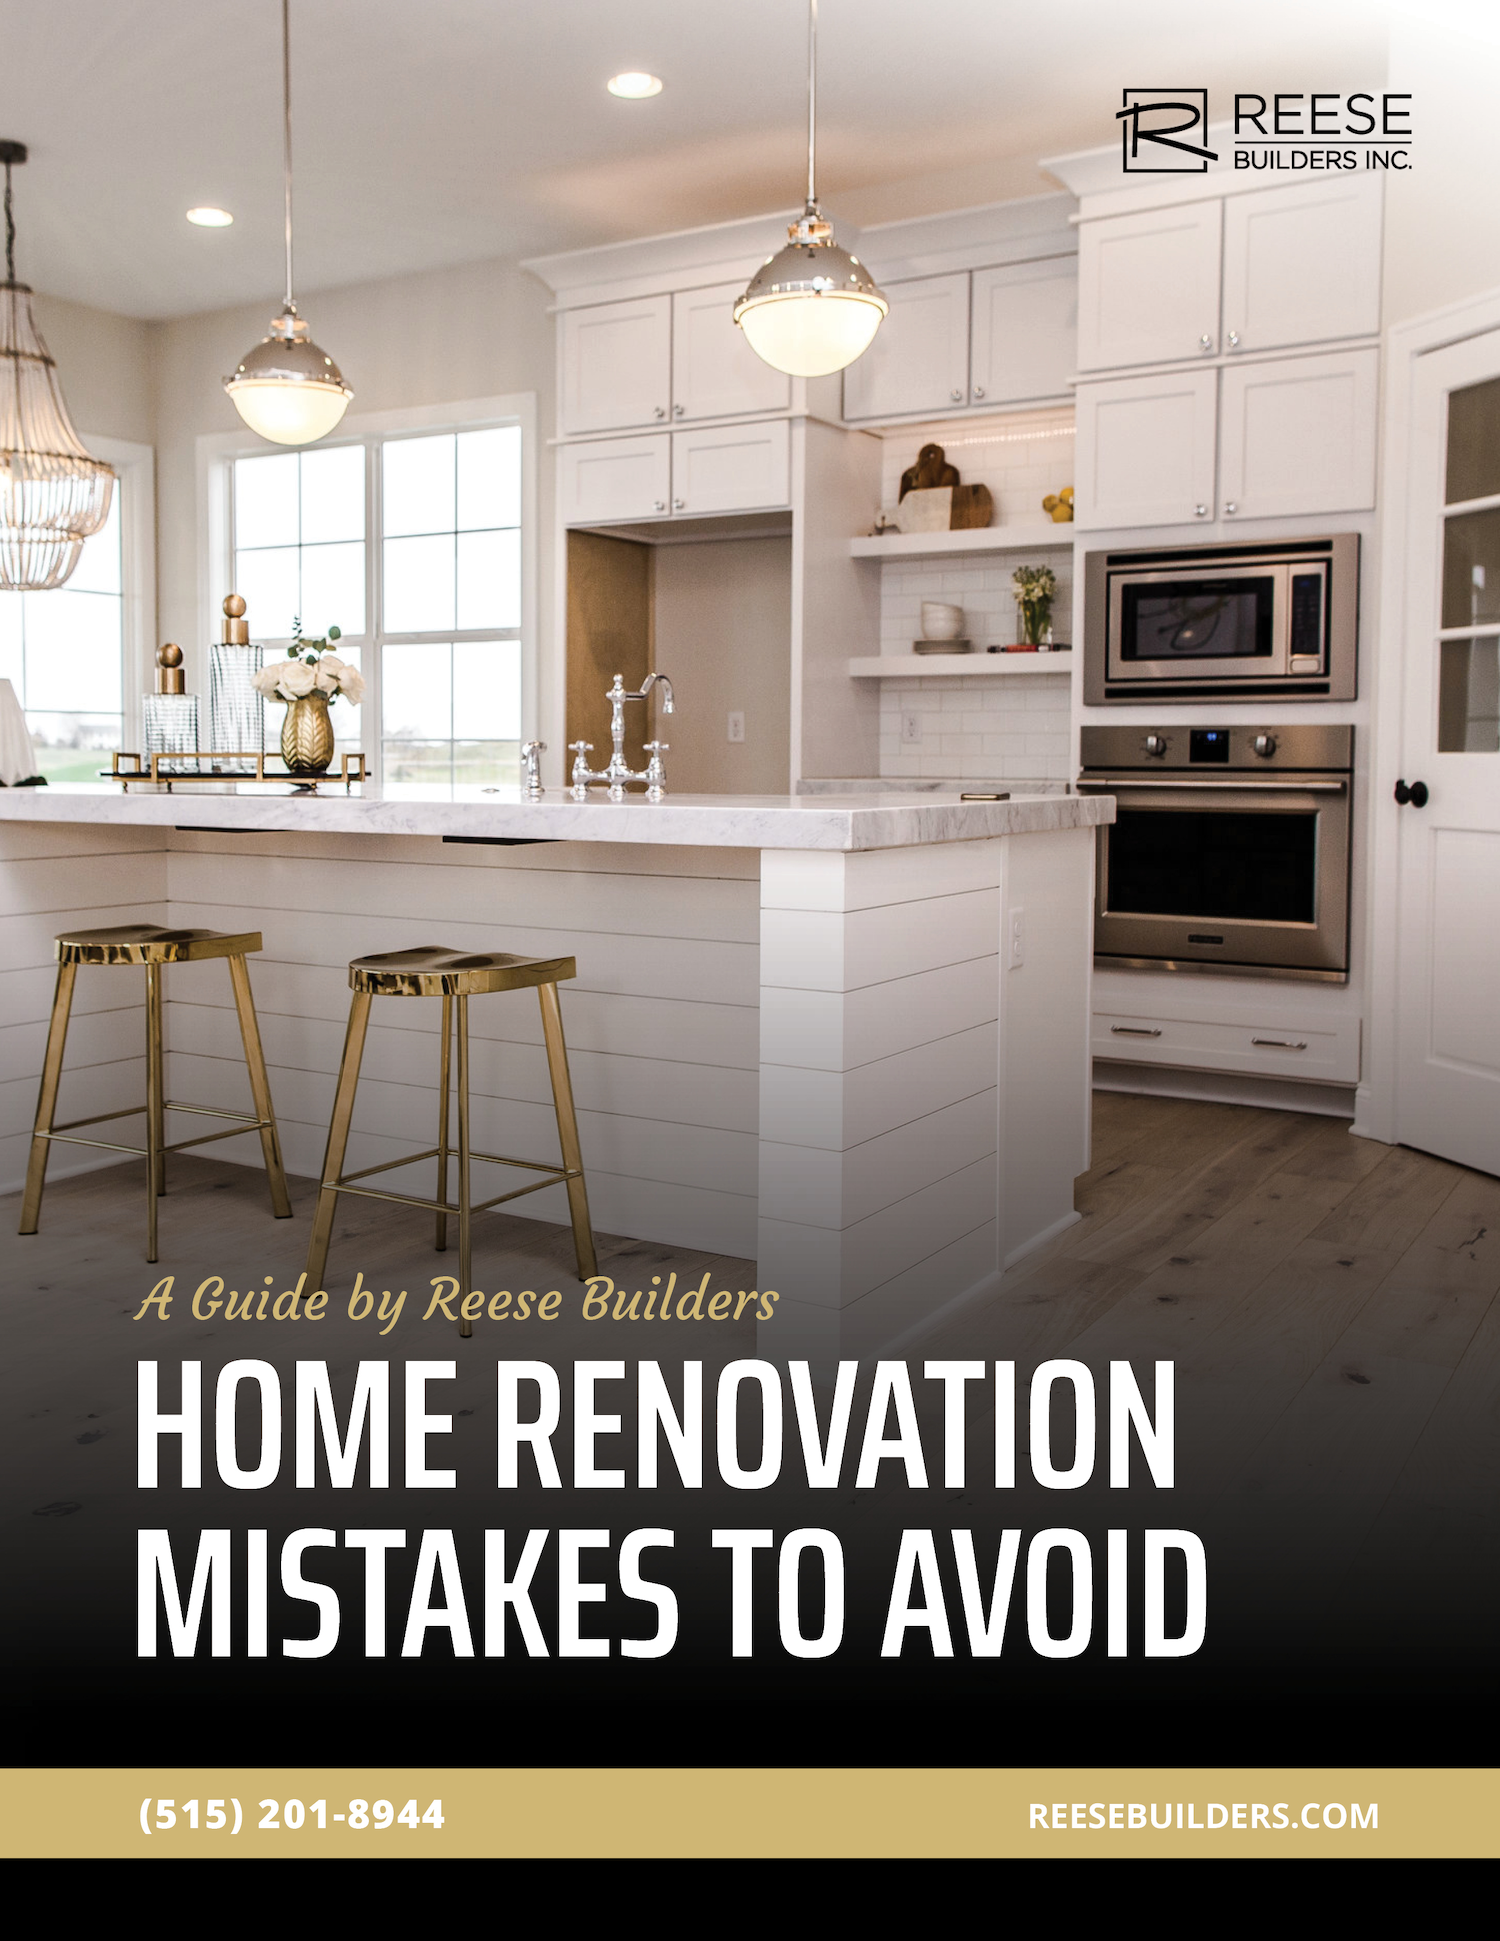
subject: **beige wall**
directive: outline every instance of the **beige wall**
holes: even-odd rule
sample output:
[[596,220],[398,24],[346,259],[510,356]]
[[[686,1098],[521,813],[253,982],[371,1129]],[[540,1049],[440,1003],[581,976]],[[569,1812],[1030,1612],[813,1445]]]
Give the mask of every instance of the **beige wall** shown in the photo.
[[[654,732],[671,745],[665,759],[670,789],[685,793],[784,793],[788,787],[790,706],[791,539],[768,537],[658,546],[654,564],[654,666],[673,680],[680,707],[672,717],[654,711]],[[727,718],[729,711],[744,711],[746,740],[740,745],[727,742]]]
[[146,444],[155,443],[154,388],[152,370],[153,341],[157,325],[40,294],[35,298],[35,315],[39,330],[56,364],[69,414],[78,432]]
[[1412,92],[1413,163],[1409,175],[1388,177],[1385,260],[1385,321],[1389,325],[1452,305],[1467,297],[1500,287],[1500,198],[1495,191],[1495,104],[1500,95],[1500,10],[1489,0],[1424,0],[1392,9],[1389,87]]

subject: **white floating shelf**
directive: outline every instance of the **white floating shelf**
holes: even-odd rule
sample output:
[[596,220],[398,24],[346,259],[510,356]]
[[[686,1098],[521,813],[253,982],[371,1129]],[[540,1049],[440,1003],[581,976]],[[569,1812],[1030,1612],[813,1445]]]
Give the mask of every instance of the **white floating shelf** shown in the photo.
[[848,674],[856,678],[900,678],[947,676],[1007,676],[1066,675],[1074,664],[1071,650],[1045,653],[974,653],[959,655],[931,655],[901,654],[853,658],[848,663]]
[[1074,527],[1071,522],[1048,522],[1027,526],[1019,525],[906,534],[895,533],[856,537],[849,542],[851,557],[905,559],[988,553],[1027,552],[1043,549],[1072,549]]

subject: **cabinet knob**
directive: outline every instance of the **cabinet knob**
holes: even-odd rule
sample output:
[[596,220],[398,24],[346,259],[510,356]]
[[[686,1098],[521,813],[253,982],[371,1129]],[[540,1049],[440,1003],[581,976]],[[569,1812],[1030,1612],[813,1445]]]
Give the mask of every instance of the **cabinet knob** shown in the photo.
[[681,498],[674,498],[672,502],[673,511],[681,511],[685,509],[685,501]]
[[1230,349],[1236,349],[1239,347],[1241,340],[1238,332],[1231,330],[1227,335],[1227,343]]
[[973,396],[977,399],[982,399],[986,395],[984,387],[976,384],[973,388]]
[[1230,501],[1225,503],[1224,510],[1226,516],[1231,516],[1237,513],[1237,502]]
[[1194,506],[1194,516],[1200,518],[1207,518],[1209,510],[1207,505],[1201,503]]
[[957,403],[963,401],[963,392],[960,388],[955,388],[950,391],[950,396],[951,400]]
[[666,501],[662,499],[658,499],[654,501],[654,509],[658,512],[665,512],[667,509]]
[[685,415],[685,405],[678,403],[673,405],[673,415],[680,418]]
[[1206,352],[1211,351],[1214,346],[1214,338],[1209,334],[1205,333],[1200,336],[1198,341],[1201,349]]
[[659,405],[654,408],[654,417],[659,420],[665,418],[667,414],[664,406]]

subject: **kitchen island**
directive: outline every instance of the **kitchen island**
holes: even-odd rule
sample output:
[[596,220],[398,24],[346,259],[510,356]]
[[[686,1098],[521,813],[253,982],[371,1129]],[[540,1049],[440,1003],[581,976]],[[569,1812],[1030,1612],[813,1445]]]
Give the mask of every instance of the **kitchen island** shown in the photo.
[[[348,1007],[348,960],[428,942],[578,959],[562,1003],[595,1230],[755,1258],[760,1288],[781,1294],[776,1320],[762,1325],[763,1353],[871,1355],[994,1282],[1007,1265],[1073,1221],[1072,1180],[1088,1164],[1089,1030],[1094,825],[1114,819],[1113,800],[1052,794],[970,803],[939,795],[574,799],[563,790],[529,802],[514,792],[323,787],[313,796],[249,787],[0,789],[1,1179],[14,1191],[23,1174],[53,985],[52,936],[70,925],[148,921],[264,934],[251,974],[288,1170],[318,1176]],[[352,1171],[431,1141],[437,1117],[436,1001],[376,1004],[347,1163]],[[557,1149],[536,1007],[499,996],[472,1007],[475,1145],[542,1154]],[[80,977],[61,1096],[63,1117],[112,1110],[144,1098],[144,1015],[135,979],[110,970]],[[175,966],[166,980],[167,1095],[240,1108],[247,1086],[222,966]],[[560,1187],[519,1203],[536,1218],[567,1219]],[[250,1134],[218,1144],[216,1154],[259,1165],[259,1143]],[[485,1285],[483,1221],[476,1226],[476,1278]]]

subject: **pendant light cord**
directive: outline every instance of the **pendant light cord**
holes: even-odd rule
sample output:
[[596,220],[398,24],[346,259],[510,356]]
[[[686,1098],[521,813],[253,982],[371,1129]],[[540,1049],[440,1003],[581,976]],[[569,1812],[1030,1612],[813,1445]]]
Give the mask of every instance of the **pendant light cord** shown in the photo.
[[815,177],[816,60],[817,0],[809,0],[808,49],[808,167],[807,214],[815,213],[817,208]]
[[5,225],[7,283],[13,286],[15,282],[14,248],[15,242],[15,227],[13,213],[12,184],[12,164],[8,157],[5,163],[4,215]]
[[292,163],[291,89],[289,43],[289,0],[282,0],[283,50],[285,246],[286,280],[285,308],[288,313],[295,314],[293,294]]

